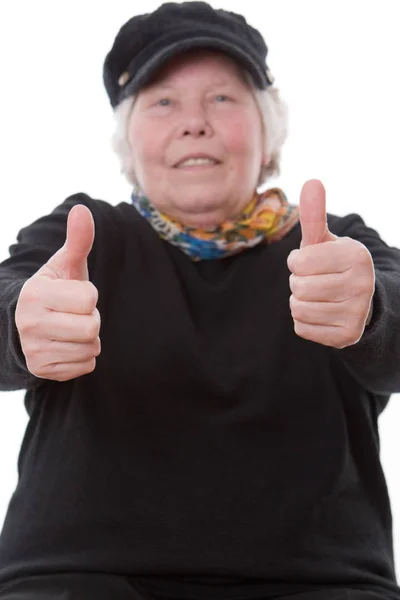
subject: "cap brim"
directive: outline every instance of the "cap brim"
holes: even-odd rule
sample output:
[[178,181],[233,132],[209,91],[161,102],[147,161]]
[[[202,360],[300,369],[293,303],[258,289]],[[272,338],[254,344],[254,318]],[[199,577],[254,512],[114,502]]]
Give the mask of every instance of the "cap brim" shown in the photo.
[[232,57],[246,69],[252,77],[257,88],[264,89],[269,86],[272,82],[249,53],[229,41],[212,37],[201,36],[178,41],[169,45],[151,57],[133,76],[129,81],[123,91],[123,97],[125,98],[135,94],[148,84],[159,69],[165,65],[170,59],[179,54],[188,50],[197,49],[211,49],[222,51]]

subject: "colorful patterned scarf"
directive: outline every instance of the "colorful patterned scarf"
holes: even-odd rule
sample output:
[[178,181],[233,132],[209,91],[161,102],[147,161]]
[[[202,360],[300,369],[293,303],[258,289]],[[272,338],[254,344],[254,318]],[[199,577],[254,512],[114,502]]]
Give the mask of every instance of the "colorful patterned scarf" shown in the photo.
[[137,210],[152,226],[157,232],[161,238],[178,247],[194,261],[223,258],[240,252],[248,248],[253,247],[262,242],[267,244],[278,241],[284,237],[299,221],[299,214],[298,205],[290,205],[283,191],[279,188],[271,188],[261,193],[255,193],[251,201],[239,216],[231,220],[226,221],[211,231],[196,228],[183,225],[157,210],[139,188],[135,187],[131,197],[132,202]]

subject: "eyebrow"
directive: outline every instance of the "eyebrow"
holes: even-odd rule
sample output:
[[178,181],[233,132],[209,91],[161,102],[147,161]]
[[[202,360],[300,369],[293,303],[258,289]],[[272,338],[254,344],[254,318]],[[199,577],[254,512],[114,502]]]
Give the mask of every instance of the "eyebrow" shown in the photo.
[[[158,82],[153,82],[147,86],[147,89],[150,93],[150,91],[158,89],[167,90],[172,90],[176,89],[174,86],[167,83]],[[208,83],[208,87],[214,87],[221,86],[221,87],[229,85],[229,82],[226,80],[216,80]]]
[[159,88],[164,89],[173,89],[173,86],[170,85],[166,83],[161,83],[153,82],[149,87],[149,89]]

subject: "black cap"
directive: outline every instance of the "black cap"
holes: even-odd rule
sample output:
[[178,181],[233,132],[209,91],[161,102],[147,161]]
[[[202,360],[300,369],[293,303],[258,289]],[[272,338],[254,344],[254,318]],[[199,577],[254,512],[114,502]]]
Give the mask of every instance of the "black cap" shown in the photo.
[[122,26],[117,35],[113,45],[104,62],[103,77],[106,90],[113,109],[124,99],[136,93],[147,84],[158,69],[174,56],[188,50],[204,48],[222,51],[229,55],[239,63],[249,72],[258,88],[263,89],[272,84],[274,80],[266,64],[267,46],[260,32],[248,24],[242,15],[220,9],[215,9],[205,2],[185,2],[179,3],[169,2],[163,4],[154,12],[133,17]]

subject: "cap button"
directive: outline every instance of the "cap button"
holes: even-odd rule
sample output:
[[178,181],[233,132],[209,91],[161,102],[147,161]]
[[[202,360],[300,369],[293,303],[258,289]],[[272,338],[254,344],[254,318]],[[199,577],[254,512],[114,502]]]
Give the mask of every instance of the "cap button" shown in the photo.
[[130,74],[126,71],[123,73],[122,73],[118,80],[118,83],[121,87],[126,84],[126,83],[130,78]]

